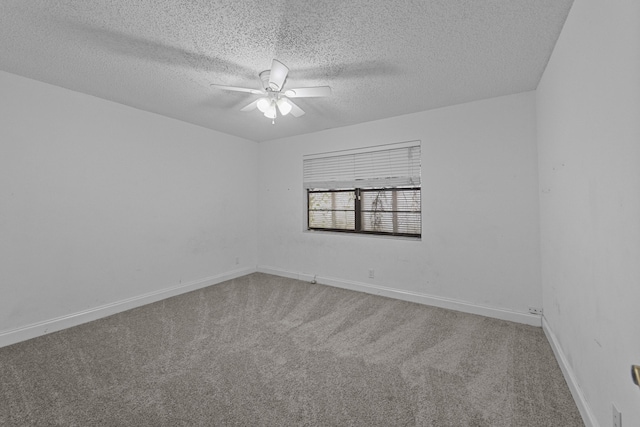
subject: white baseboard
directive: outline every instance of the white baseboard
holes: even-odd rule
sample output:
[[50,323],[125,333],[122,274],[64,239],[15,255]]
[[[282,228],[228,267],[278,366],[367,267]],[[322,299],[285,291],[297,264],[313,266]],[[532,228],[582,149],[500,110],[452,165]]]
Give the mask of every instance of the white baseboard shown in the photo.
[[310,281],[314,279],[319,283],[341,288],[363,292],[422,304],[490,317],[540,327],[541,323],[541,316],[528,313],[512,311],[505,309],[483,306],[463,301],[396,289],[359,282],[304,273],[297,273],[266,266],[259,266],[256,271],[306,281]]
[[197,280],[134,297],[78,312],[13,329],[0,332],[0,347],[6,346],[57,331],[92,321],[134,308],[216,284],[252,273],[256,271],[255,267],[234,270],[217,275]]
[[571,367],[555,335],[551,329],[544,315],[542,321],[542,328],[549,342],[573,397],[575,401],[586,427],[599,427],[598,422],[591,409],[586,399]]

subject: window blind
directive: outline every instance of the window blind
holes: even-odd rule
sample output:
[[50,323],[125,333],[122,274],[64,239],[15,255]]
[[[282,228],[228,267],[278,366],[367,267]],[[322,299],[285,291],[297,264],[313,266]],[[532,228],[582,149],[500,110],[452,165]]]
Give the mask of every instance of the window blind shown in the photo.
[[390,144],[356,149],[314,154],[303,156],[303,183],[305,189],[329,189],[375,187],[420,186],[421,156],[421,144],[419,140],[400,143]]

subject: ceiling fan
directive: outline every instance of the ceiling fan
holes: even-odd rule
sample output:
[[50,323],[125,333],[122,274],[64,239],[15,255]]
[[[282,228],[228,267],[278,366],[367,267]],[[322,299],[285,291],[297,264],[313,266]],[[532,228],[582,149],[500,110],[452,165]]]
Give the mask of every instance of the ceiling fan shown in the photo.
[[263,90],[231,86],[211,84],[212,87],[224,90],[250,93],[254,95],[262,95],[260,98],[243,107],[240,111],[246,112],[258,109],[275,124],[275,120],[278,114],[284,116],[290,113],[295,117],[300,117],[306,113],[290,99],[292,98],[315,97],[323,97],[331,95],[331,88],[328,86],[297,88],[284,90],[284,86],[289,70],[283,63],[273,58],[271,69],[263,71],[259,74],[262,84]]

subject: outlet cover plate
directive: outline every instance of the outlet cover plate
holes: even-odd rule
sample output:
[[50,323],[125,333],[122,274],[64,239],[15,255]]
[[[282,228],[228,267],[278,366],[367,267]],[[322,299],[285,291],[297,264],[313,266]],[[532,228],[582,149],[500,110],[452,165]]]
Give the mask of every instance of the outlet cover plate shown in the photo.
[[613,427],[622,427],[621,420],[621,414],[616,407],[615,404],[612,404],[613,420]]

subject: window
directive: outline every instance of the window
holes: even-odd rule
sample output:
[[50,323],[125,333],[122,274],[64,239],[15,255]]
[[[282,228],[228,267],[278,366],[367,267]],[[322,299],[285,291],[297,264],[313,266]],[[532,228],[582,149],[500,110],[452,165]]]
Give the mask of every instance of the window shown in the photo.
[[421,236],[420,188],[361,189],[341,190],[308,190],[308,229],[315,230],[349,231],[353,232],[377,234],[386,234],[404,236]]
[[420,144],[419,140],[407,143],[393,144],[361,149],[305,156],[303,161],[307,208],[307,229],[358,233],[421,237]]

